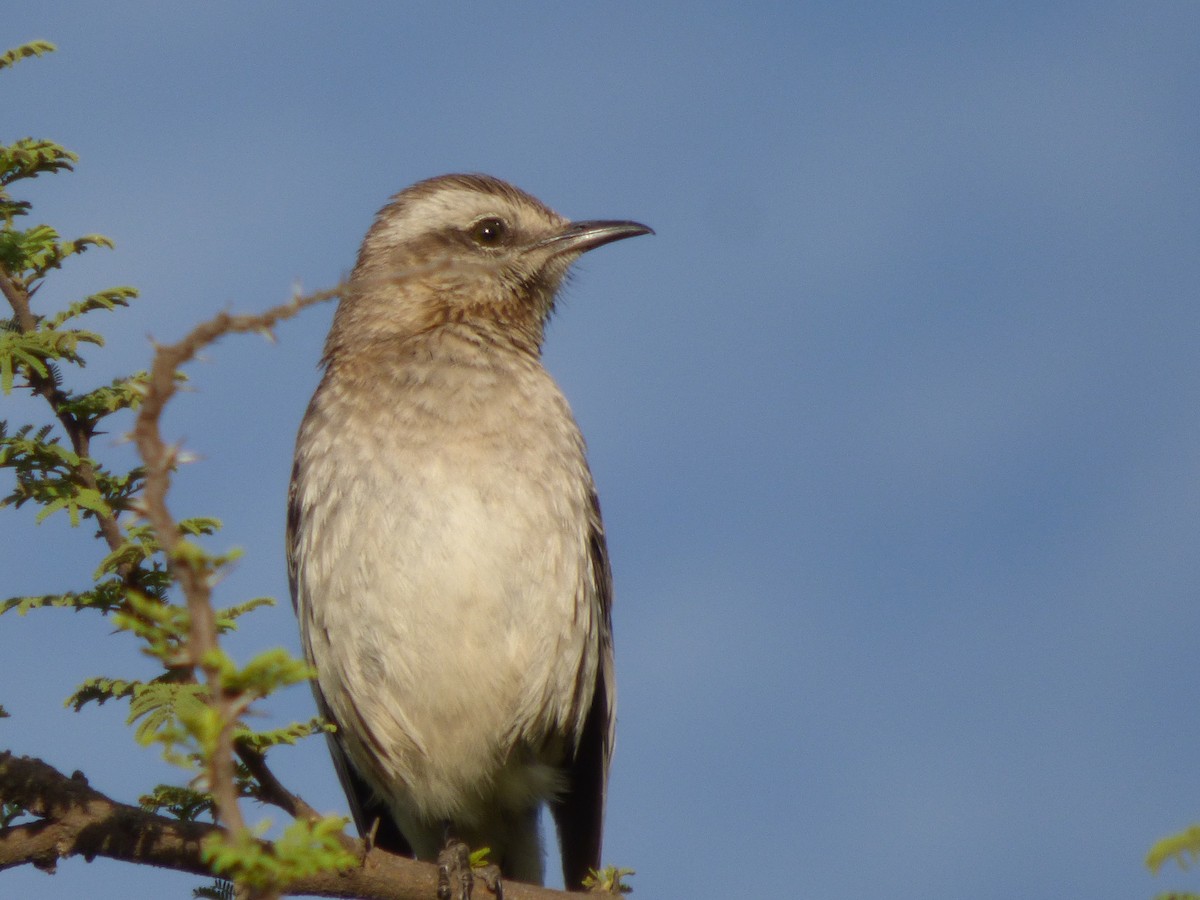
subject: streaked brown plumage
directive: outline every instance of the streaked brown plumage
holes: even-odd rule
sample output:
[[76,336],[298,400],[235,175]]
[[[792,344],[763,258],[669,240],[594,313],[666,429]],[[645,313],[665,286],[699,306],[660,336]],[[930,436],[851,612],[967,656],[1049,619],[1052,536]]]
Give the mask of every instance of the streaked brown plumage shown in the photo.
[[611,629],[611,578],[599,508],[580,433],[562,394],[540,363],[540,347],[557,288],[572,262],[588,249],[651,230],[633,222],[568,222],[522,191],[486,175],[450,175],[418,183],[394,197],[369,230],[326,342],[323,377],[299,429],[289,508],[289,573],[305,651],[317,671],[315,689],[322,712],[339,727],[330,744],[359,829],[387,848],[433,859],[449,834],[473,847],[488,846],[506,876],[540,883],[544,871],[536,810],[548,802],[558,827],[566,884],[577,888],[588,869],[599,865],[605,790],[616,720]]

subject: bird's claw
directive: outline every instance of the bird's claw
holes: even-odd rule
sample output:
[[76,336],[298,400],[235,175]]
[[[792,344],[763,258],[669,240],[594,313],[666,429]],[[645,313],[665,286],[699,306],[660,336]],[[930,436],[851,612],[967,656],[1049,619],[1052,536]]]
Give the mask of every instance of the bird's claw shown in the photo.
[[468,847],[463,842],[450,840],[437,856],[438,877],[437,900],[471,900],[473,878]]
[[503,900],[503,888],[499,867],[493,864],[473,867],[469,849],[465,843],[451,839],[437,856],[438,877],[437,900],[471,900],[475,878],[479,878],[497,900]]
[[496,900],[504,900],[503,884],[499,866],[492,864],[487,864],[474,869],[474,877],[479,878],[494,896]]

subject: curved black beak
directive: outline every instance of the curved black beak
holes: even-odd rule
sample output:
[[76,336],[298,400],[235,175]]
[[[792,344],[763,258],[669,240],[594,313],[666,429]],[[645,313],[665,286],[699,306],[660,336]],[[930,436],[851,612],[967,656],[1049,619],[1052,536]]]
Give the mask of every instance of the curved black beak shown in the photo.
[[582,253],[615,241],[646,234],[654,234],[654,230],[640,223],[626,220],[589,220],[570,223],[562,232],[540,242],[538,246],[551,249],[554,254],[573,252]]

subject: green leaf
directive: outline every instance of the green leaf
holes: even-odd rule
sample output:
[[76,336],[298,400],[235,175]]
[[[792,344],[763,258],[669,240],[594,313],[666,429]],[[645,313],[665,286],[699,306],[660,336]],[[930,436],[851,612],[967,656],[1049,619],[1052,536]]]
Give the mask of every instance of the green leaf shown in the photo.
[[24,366],[44,378],[50,373],[43,359],[50,354],[50,350],[44,346],[45,342],[38,338],[16,332],[0,332],[0,388],[6,396],[12,393],[15,375],[19,368]]
[[10,68],[20,61],[28,58],[41,56],[53,52],[57,49],[55,45],[45,40],[35,40],[7,51],[0,56],[0,69]]
[[214,802],[211,794],[185,787],[159,784],[149,794],[139,797],[139,805],[144,810],[157,813],[164,812],[182,821],[196,821],[200,815],[211,814]]
[[210,517],[194,517],[182,520],[178,524],[179,529],[183,533],[199,536],[212,535],[222,528],[221,520]]
[[[55,512],[68,506],[68,499],[64,497],[60,497],[46,503],[41,511],[38,512],[35,518],[39,524]],[[71,524],[74,526],[78,524],[74,517]]]
[[186,645],[190,628],[190,619],[186,608],[146,596],[135,590],[126,590],[126,606],[113,615],[113,621],[118,629],[130,631],[145,642],[144,652],[161,660],[169,666],[176,666],[187,662]]
[[0,363],[4,371],[2,387],[5,394],[11,394],[15,376],[23,367],[44,379],[55,374],[50,367],[50,361],[62,360],[82,367],[87,362],[79,353],[79,345],[84,342],[99,346],[103,344],[103,338],[96,333],[80,330],[52,331],[42,329],[30,332],[0,331]]
[[173,683],[161,681],[136,685],[130,701],[129,724],[135,725],[135,739],[143,745],[158,743],[163,745],[164,753],[170,761],[180,763],[184,758],[174,748],[187,745],[190,737],[196,737],[199,731],[205,740],[210,740],[211,725],[204,721],[215,716],[215,711],[207,705],[208,692],[204,686],[193,683]]
[[241,724],[235,731],[235,736],[238,742],[260,752],[264,752],[272,747],[282,745],[293,745],[304,738],[317,734],[325,733],[332,727],[327,725],[317,716],[306,722],[296,722],[282,728],[266,731],[252,731]]
[[89,703],[103,704],[110,700],[127,698],[134,695],[138,688],[144,686],[144,682],[114,679],[103,677],[96,677],[83,682],[72,695],[67,698],[64,705],[73,708],[77,713]]
[[22,617],[32,610],[44,608],[70,608],[77,612],[87,609],[96,610],[106,615],[124,604],[125,584],[118,579],[103,581],[90,591],[13,597],[0,602],[0,615],[14,610]]
[[[58,232],[48,225],[36,225],[26,230],[10,229],[0,232],[0,262],[11,274],[18,275],[41,270],[49,261],[58,257]],[[4,155],[0,155],[0,181],[4,180],[6,161]],[[21,279],[27,283],[29,278]],[[29,177],[23,174],[17,177]]]
[[68,512],[71,525],[78,528],[81,520],[81,511],[104,516],[111,515],[112,510],[96,489],[78,487],[67,482],[62,482],[66,493],[51,500],[47,498],[42,508],[34,518],[39,524],[55,512],[65,508]]
[[203,661],[205,665],[214,668],[218,674],[221,689],[232,693],[263,697],[282,687],[309,680],[313,675],[312,667],[280,647],[259,653],[240,670],[225,652],[217,648],[208,652]]
[[125,543],[106,555],[93,575],[94,580],[104,575],[116,573],[122,566],[136,567],[151,559],[160,549],[152,529],[147,525],[134,525],[126,528]]
[[1183,831],[1162,839],[1155,843],[1149,852],[1145,861],[1151,872],[1157,874],[1166,862],[1173,860],[1184,870],[1200,859],[1200,825],[1193,825]]
[[119,307],[127,307],[130,300],[139,296],[136,289],[126,286],[108,289],[89,296],[69,306],[45,321],[43,327],[53,330],[60,328],[65,322],[96,310],[113,310]]
[[[0,498],[0,506],[11,505],[19,507],[30,500],[43,507],[35,519],[40,522],[59,509],[68,509],[73,525],[88,517],[109,517],[126,508],[131,497],[141,487],[143,474],[140,468],[125,475],[114,475],[93,459],[84,459],[53,437],[48,436],[52,426],[47,426],[33,433],[31,426],[23,426],[14,434],[8,434],[0,427],[0,466],[16,470],[16,481],[12,491],[7,497]],[[82,475],[85,464],[96,483],[96,487],[84,487]]]
[[0,147],[0,184],[5,186],[17,180],[60,171],[73,169],[74,163],[78,161],[78,156],[55,142],[29,137],[17,140],[6,146]]
[[218,631],[222,634],[236,630],[236,619],[258,608],[275,606],[275,599],[267,597],[260,597],[229,608],[220,609],[215,611],[215,621]]
[[74,505],[102,516],[111,516],[114,512],[98,490],[91,488],[81,488],[74,496]]

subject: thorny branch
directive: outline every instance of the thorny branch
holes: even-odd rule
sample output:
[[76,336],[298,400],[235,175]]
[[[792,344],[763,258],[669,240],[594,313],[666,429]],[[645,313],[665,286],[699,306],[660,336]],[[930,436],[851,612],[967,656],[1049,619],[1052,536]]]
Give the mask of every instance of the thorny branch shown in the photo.
[[[69,777],[42,761],[0,751],[0,795],[39,817],[39,821],[0,828],[0,871],[30,862],[51,873],[59,859],[80,855],[89,861],[97,856],[139,864],[148,864],[200,875],[211,875],[199,852],[204,837],[219,830],[218,826],[167,818],[113,800],[90,786],[80,773]],[[364,864],[341,873],[324,872],[300,877],[288,886],[288,896],[357,897],[372,900],[429,900],[436,896],[437,870],[433,864],[419,862],[374,849],[364,853],[362,842],[354,841]],[[510,900],[561,900],[570,894],[506,881],[503,893]]]
[[[138,508],[151,524],[166,555],[172,573],[184,592],[192,625],[187,663],[203,672],[224,728],[206,774],[217,809],[218,819],[234,832],[243,828],[234,780],[232,730],[247,703],[245,698],[219,689],[214,668],[204,663],[205,654],[218,646],[208,573],[199,566],[180,561],[175,552],[183,537],[165,502],[176,458],[175,449],[165,446],[158,423],[166,404],[177,390],[176,370],[224,334],[257,331],[269,333],[273,326],[307,307],[339,296],[341,288],[300,297],[258,315],[232,315],[224,313],[196,328],[177,344],[157,348],[150,377],[133,434],[146,468],[146,482]],[[66,409],[70,398],[53,377],[25,366],[23,373],[32,392],[44,398],[64,431],[80,461],[74,473],[84,487],[100,490],[89,454],[92,425]],[[262,797],[295,816],[314,821],[320,816],[300,798],[286,790],[269,769],[261,753],[243,745],[236,751],[262,787]],[[38,321],[32,310],[29,292],[0,268],[0,289],[14,312],[12,321],[23,334],[37,330]],[[40,842],[59,839],[67,823],[42,822],[2,831],[5,842],[22,844],[21,837],[36,833]],[[124,535],[115,510],[110,514],[96,513],[100,533],[111,551],[123,546]],[[6,802],[14,799],[8,790],[0,791]]]
[[166,556],[172,576],[183,591],[190,619],[189,664],[203,673],[222,727],[206,769],[208,786],[213,796],[218,820],[235,833],[246,828],[237,802],[238,793],[234,778],[233,753],[233,730],[248,701],[243,695],[222,688],[218,669],[210,654],[218,648],[217,628],[211,598],[210,574],[203,564],[177,553],[184,538],[166,503],[171,474],[178,460],[177,448],[164,442],[159,425],[165,406],[178,390],[177,371],[211,343],[230,333],[265,332],[311,305],[339,296],[340,288],[290,300],[259,315],[232,315],[225,312],[198,326],[176,344],[157,346],[132,435],[147,470],[139,508],[151,525]]

